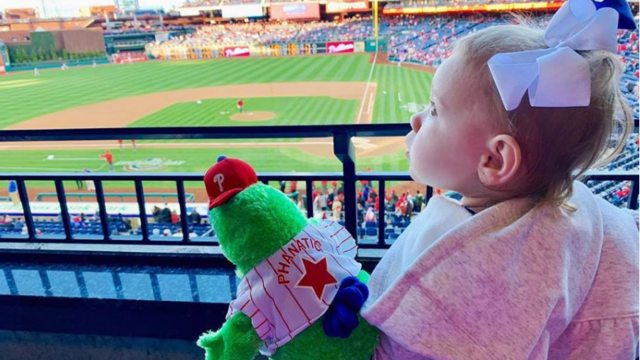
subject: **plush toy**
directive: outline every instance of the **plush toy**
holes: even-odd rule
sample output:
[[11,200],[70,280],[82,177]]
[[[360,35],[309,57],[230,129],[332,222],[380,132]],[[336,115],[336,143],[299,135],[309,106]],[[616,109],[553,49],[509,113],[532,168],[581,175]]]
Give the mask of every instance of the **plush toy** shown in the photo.
[[354,259],[356,252],[355,241],[344,227],[334,222],[309,220],[301,212],[294,203],[278,190],[258,182],[256,173],[250,165],[240,160],[221,156],[206,174],[204,180],[209,198],[210,218],[224,255],[236,266],[238,276],[243,278],[238,287],[236,299],[231,302],[226,321],[220,330],[203,334],[196,344],[206,350],[206,360],[251,360],[260,353],[276,360],[366,360],[371,358],[378,339],[378,330],[365,322],[358,313],[368,295],[367,283],[369,276]]

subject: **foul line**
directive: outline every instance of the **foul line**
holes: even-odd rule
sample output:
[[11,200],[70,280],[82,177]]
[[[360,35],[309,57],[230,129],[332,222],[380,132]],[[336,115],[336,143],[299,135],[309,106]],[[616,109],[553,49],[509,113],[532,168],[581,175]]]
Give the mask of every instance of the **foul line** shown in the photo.
[[357,122],[355,123],[359,124],[360,122],[363,111],[364,108],[366,95],[369,87],[372,76],[377,60],[378,53],[377,46],[376,44],[376,51],[374,57],[374,59],[367,82],[363,95],[361,102],[361,104],[357,120]]
[[374,101],[373,96],[375,94],[371,93],[369,98],[369,102],[368,107],[366,114],[371,114],[372,110],[373,102]]

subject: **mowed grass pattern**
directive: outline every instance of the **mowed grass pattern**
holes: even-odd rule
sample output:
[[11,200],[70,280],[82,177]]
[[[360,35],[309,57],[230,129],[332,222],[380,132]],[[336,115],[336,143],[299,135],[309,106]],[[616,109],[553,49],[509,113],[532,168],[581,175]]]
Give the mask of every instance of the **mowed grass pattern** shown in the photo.
[[[368,54],[280,58],[260,58],[197,60],[163,62],[157,61],[127,65],[108,65],[96,67],[71,68],[65,72],[57,69],[41,71],[41,76],[36,78],[29,72],[0,77],[0,129],[32,118],[55,112],[114,99],[159,92],[219,85],[314,81],[367,81],[371,68]],[[391,65],[376,65],[372,75],[372,81],[378,83],[373,121],[377,123],[407,122],[411,113],[400,108],[408,102],[427,104],[432,74]],[[328,122],[339,123],[331,118],[344,118],[346,123],[352,123],[352,117],[344,117],[336,111],[327,111]],[[314,111],[314,104],[305,103],[299,113]],[[33,81],[16,86],[15,81]],[[181,115],[187,120],[192,118],[189,113]]]
[[359,101],[353,100],[336,99],[328,97],[281,97],[277,98],[243,98],[245,114],[256,112],[270,112],[276,114],[273,119],[262,121],[240,121],[232,120],[231,116],[238,114],[237,99],[216,99],[202,100],[200,104],[193,102],[177,103],[134,122],[128,126],[133,127],[196,126],[244,126],[295,125],[299,124],[314,125],[336,124],[353,122],[358,112]]
[[[390,65],[376,65],[373,73],[368,54],[331,56],[202,60],[139,63],[131,65],[115,65],[42,71],[38,79],[29,72],[0,77],[0,129],[45,114],[115,99],[158,92],[233,84],[250,84],[280,82],[339,81],[366,81],[372,72],[372,82],[377,83],[373,121],[377,123],[407,122],[411,113],[401,108],[409,102],[424,104],[428,102],[432,74]],[[305,98],[245,99],[248,110],[259,107],[264,111],[276,110],[277,118],[267,122],[241,123],[222,117],[214,117],[221,111],[234,111],[236,99],[203,99],[203,104],[199,106],[194,102],[174,105],[134,122],[133,126],[200,126],[223,125],[324,124],[352,123],[360,110],[360,100],[341,100],[328,97],[319,97],[312,100]],[[179,148],[145,148],[144,141],[136,153],[130,150],[114,152],[116,162],[161,158],[186,162],[179,166],[172,166],[150,171],[169,172],[205,172],[219,154],[246,159],[260,172],[287,171],[341,171],[341,166],[337,159],[310,155],[301,148],[279,147]],[[96,171],[106,171],[106,165],[97,157],[104,149],[91,149],[71,150],[32,150],[4,152],[0,165],[0,172],[24,172],[81,171],[86,168]],[[357,167],[362,170],[370,166],[376,171],[407,171],[408,164],[403,151],[391,154],[369,158],[358,158]],[[292,141],[296,139],[257,140],[253,142]],[[57,161],[45,161],[48,155],[54,155]],[[129,183],[119,183],[123,187],[131,187]],[[115,171],[125,171],[121,165]],[[229,142],[247,141],[238,139]]]

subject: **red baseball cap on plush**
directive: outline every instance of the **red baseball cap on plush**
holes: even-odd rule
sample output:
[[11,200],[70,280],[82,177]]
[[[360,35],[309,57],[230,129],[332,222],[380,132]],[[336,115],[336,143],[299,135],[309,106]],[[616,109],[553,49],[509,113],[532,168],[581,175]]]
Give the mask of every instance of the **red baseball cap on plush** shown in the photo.
[[209,197],[209,210],[226,203],[231,197],[252,185],[258,182],[257,175],[254,169],[247,163],[238,159],[230,158],[226,158],[226,156],[220,156],[216,164],[211,167],[204,176],[204,180],[207,193]]

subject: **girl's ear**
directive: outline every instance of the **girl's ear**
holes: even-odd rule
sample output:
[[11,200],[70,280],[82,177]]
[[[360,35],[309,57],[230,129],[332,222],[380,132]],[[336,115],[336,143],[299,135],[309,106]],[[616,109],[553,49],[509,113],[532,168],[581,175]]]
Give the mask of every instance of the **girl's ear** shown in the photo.
[[482,154],[478,166],[478,175],[481,182],[488,187],[502,186],[514,180],[521,166],[522,161],[520,148],[518,142],[511,136],[502,134],[496,136],[489,140],[486,152]]

